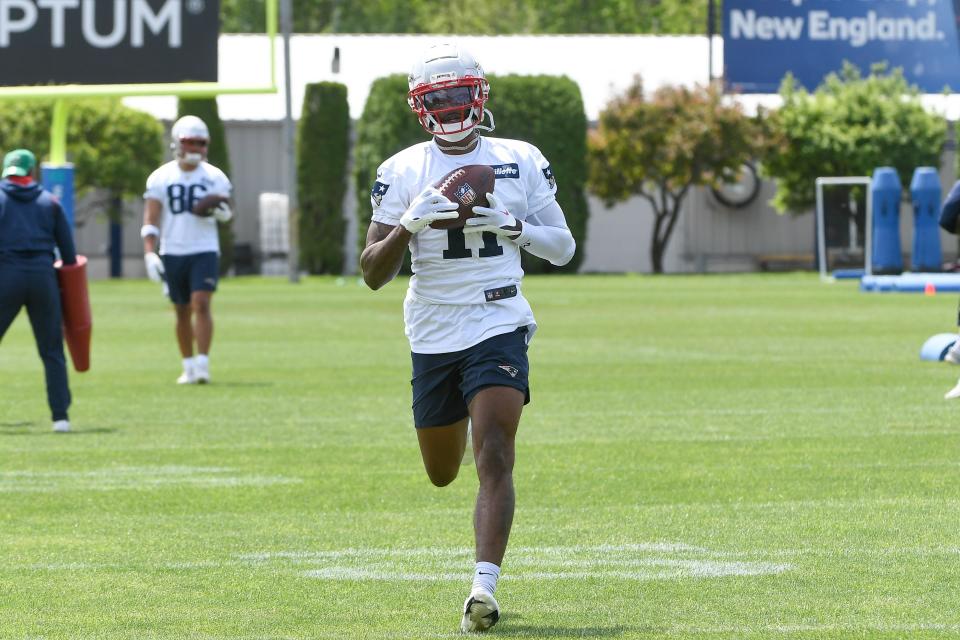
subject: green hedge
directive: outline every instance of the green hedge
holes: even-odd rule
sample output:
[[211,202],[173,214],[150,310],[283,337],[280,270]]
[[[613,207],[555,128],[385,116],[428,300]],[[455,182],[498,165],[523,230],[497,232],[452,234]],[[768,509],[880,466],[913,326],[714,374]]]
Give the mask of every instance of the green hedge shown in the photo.
[[[566,77],[512,75],[500,77],[490,76],[491,98],[488,105],[495,118],[497,126],[493,136],[525,140],[538,147],[550,161],[558,186],[558,200],[578,245],[578,251],[571,263],[560,269],[523,251],[523,265],[527,274],[557,271],[575,272],[582,258],[588,212],[584,191],[587,175],[586,152],[586,119],[578,85]],[[363,246],[371,212],[369,195],[379,164],[398,151],[429,138],[406,104],[407,76],[397,74],[376,80],[373,84],[359,124],[357,143],[355,149],[355,181],[358,200],[359,242]]]
[[492,136],[524,140],[538,147],[550,163],[557,182],[557,200],[564,212],[567,223],[577,243],[577,251],[570,263],[562,267],[556,267],[547,261],[522,251],[523,267],[526,273],[575,272],[582,261],[589,213],[585,190],[588,173],[586,140],[587,122],[579,86],[568,77],[507,75],[490,77],[491,91],[487,107],[495,116],[496,128]]
[[[208,149],[208,162],[222,170],[230,178],[231,170],[224,127],[220,118],[216,98],[179,98],[177,118],[187,115],[193,115],[202,119],[206,124],[209,130],[211,139]],[[218,231],[220,246],[220,275],[225,275],[232,266],[234,258],[234,245],[233,220],[226,223],[218,223]],[[241,212],[235,210],[235,215],[255,215],[256,212]]]
[[307,85],[298,131],[296,163],[298,180],[300,263],[310,273],[342,273],[346,224],[342,214],[347,184],[347,165],[349,153],[350,120],[346,86],[340,83],[322,82]]
[[[118,99],[85,99],[68,101],[67,146],[68,160],[75,164],[75,188],[79,194],[94,187],[111,191],[111,197],[124,199],[142,196],[147,176],[163,161],[163,126],[147,113],[124,106]],[[0,112],[0,154],[21,147],[31,149],[39,161],[46,161],[49,151],[53,103],[44,101],[5,101]]]

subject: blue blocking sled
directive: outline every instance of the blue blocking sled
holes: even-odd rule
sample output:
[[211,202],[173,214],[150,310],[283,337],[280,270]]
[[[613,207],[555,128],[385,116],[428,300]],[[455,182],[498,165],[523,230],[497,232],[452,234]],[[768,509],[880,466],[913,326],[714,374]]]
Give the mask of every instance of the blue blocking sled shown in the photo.
[[923,360],[936,361],[943,361],[946,354],[949,349],[957,340],[959,334],[953,333],[941,333],[930,337],[923,345],[920,352],[920,357]]
[[885,292],[924,293],[929,285],[933,285],[937,293],[948,292],[960,292],[960,273],[905,273],[901,275],[882,275],[864,276],[860,283],[860,290],[866,292]]

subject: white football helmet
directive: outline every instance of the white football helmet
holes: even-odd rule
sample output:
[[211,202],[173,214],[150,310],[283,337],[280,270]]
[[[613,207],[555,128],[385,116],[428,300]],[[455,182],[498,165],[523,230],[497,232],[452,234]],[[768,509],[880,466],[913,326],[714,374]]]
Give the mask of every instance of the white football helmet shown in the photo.
[[[176,158],[190,165],[197,165],[206,159],[206,151],[210,138],[208,127],[201,118],[191,115],[186,115],[177,120],[173,125],[171,132],[172,141],[171,148]],[[183,141],[189,141],[202,144],[204,150],[202,153],[188,152],[183,148]]]
[[[490,89],[481,66],[469,52],[455,44],[444,43],[430,46],[414,65],[408,77],[408,103],[427,132],[442,139],[453,142],[466,138],[474,128],[490,131],[494,128],[493,116],[484,106],[489,96]],[[490,126],[481,125],[485,114],[490,117]]]

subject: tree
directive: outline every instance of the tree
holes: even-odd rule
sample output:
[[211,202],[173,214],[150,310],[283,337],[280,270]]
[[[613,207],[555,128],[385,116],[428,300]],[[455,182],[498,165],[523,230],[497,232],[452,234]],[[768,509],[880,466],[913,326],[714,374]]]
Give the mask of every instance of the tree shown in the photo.
[[858,69],[848,62],[839,74],[831,74],[812,95],[797,86],[792,76],[787,76],[781,86],[782,106],[762,119],[766,133],[761,166],[763,175],[777,179],[777,191],[772,203],[780,211],[802,212],[811,210],[815,202],[815,179],[821,176],[847,176],[870,175],[877,166],[895,166],[900,176],[910,176],[916,166],[939,166],[939,156],[945,138],[947,123],[943,116],[928,113],[922,106],[917,88],[909,86],[899,69],[888,73],[884,66],[875,66],[867,77],[862,77]]
[[296,156],[299,206],[300,263],[311,273],[342,273],[343,269],[346,222],[343,217],[343,203],[347,188],[347,170],[350,141],[350,119],[346,85],[329,82],[307,84],[297,134]]
[[[451,0],[365,0],[361,2],[342,0],[292,0],[294,28],[297,33],[424,33],[447,34],[506,34],[639,33],[704,34],[707,11],[705,1],[659,0],[640,2],[632,0],[497,0],[467,5]],[[221,0],[222,31],[226,33],[263,33],[265,29],[263,0]]]
[[[88,99],[69,102],[68,112],[67,145],[69,159],[75,166],[75,188],[79,193],[95,188],[108,190],[112,198],[107,211],[112,221],[120,221],[122,200],[142,195],[147,175],[163,160],[163,127],[151,115],[122,105],[120,99]],[[0,138],[5,148],[24,147],[32,149],[39,159],[49,154],[53,102],[39,101],[18,102],[4,102],[0,115]]]
[[735,104],[724,104],[723,96],[716,87],[665,87],[656,91],[649,100],[644,96],[641,79],[637,78],[624,94],[614,99],[600,115],[598,129],[592,133],[589,142],[590,175],[587,186],[609,206],[638,194],[652,205],[654,217],[650,248],[651,262],[655,273],[662,273],[665,251],[678,219],[682,204],[691,187],[716,185],[726,175],[734,174],[755,152],[756,124]]

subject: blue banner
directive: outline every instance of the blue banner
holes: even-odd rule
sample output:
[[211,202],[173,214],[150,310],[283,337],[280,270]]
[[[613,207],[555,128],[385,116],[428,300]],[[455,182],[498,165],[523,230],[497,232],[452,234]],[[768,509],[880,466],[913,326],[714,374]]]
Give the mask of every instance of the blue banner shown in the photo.
[[811,90],[816,88],[829,73],[841,70],[844,60],[854,63],[865,76],[873,64],[886,62],[890,68],[901,68],[908,82],[917,85],[923,93],[941,93],[945,88],[960,91],[960,41],[958,37],[958,19],[960,0],[724,0],[723,21],[725,83],[728,90],[746,93],[776,93],[785,75],[790,71],[801,85]]

